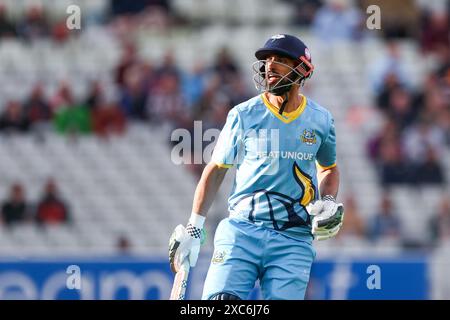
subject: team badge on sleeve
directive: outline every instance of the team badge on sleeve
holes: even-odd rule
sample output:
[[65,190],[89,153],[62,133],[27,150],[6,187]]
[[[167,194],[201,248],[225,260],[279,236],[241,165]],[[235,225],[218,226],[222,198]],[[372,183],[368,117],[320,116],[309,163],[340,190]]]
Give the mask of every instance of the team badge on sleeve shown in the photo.
[[212,260],[212,263],[215,264],[219,264],[223,263],[227,254],[227,251],[223,250],[225,251],[216,250],[214,253]]

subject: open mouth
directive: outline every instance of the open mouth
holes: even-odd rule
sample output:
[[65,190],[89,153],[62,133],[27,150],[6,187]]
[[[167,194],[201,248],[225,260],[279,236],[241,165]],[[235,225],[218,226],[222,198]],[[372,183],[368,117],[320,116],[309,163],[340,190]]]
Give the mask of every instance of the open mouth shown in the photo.
[[273,74],[269,74],[267,78],[270,82],[272,82],[280,80],[281,77],[277,75]]

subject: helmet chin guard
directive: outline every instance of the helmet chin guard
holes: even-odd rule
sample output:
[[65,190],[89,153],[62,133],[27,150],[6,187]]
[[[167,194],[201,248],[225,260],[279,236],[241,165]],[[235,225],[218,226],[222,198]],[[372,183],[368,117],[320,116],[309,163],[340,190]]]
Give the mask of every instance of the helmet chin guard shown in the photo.
[[252,69],[254,74],[253,79],[256,89],[260,92],[268,92],[277,96],[280,96],[288,92],[294,84],[301,86],[303,86],[306,79],[311,77],[312,72],[307,73],[305,68],[303,68],[301,63],[296,67],[294,68],[286,64],[279,62],[272,62],[281,65],[290,69],[288,73],[284,75],[278,74],[274,72],[270,72],[270,75],[275,75],[281,78],[277,82],[271,85],[268,80],[268,73],[266,69],[266,60],[256,60],[252,65]]

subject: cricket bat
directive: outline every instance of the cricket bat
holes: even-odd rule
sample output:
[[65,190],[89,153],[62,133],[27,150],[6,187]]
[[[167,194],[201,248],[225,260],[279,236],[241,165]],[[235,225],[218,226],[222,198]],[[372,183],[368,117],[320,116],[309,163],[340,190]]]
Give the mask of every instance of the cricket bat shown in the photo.
[[170,300],[185,300],[185,295],[190,268],[189,262],[188,259],[185,259],[175,276],[173,286],[171,291]]

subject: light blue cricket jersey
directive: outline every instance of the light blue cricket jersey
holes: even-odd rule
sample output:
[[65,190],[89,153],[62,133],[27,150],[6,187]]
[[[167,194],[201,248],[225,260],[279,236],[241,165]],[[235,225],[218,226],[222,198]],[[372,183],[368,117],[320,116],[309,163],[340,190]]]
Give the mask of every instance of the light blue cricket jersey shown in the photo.
[[329,169],[336,165],[336,143],[334,121],[330,112],[316,103],[303,96],[302,103],[295,111],[281,115],[275,107],[262,94],[236,106],[230,111],[213,153],[212,162],[224,167],[236,166],[236,176],[232,190],[228,200],[228,207],[231,217],[249,221],[258,225],[274,229],[288,236],[308,242],[312,241],[310,218],[304,207],[313,200],[319,198],[316,164]]

